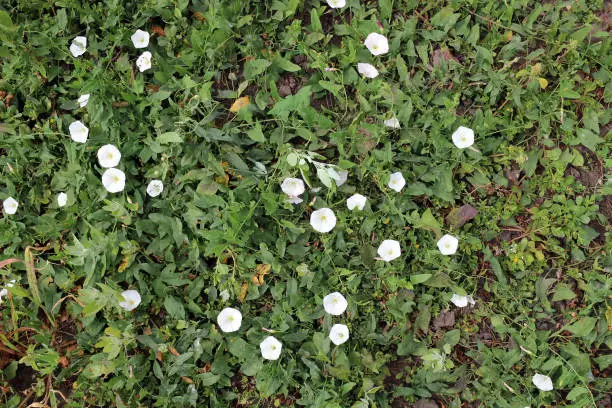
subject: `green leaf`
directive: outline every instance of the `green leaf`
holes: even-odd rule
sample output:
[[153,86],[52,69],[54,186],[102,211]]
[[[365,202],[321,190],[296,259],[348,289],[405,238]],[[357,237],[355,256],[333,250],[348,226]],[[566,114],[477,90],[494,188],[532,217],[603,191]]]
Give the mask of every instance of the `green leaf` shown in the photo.
[[552,301],[556,301],[569,300],[574,299],[576,295],[567,285],[563,284],[558,284],[555,289],[555,293],[552,299]]
[[257,122],[254,128],[247,131],[247,135],[253,140],[260,143],[264,143],[265,141],[265,137],[262,130],[261,126],[259,122]]
[[579,142],[594,152],[596,149],[598,144],[603,143],[601,142],[605,141],[592,131],[588,129],[581,128],[577,130],[577,134]]
[[300,66],[286,59],[279,56],[277,56],[274,61],[274,64],[285,71],[292,72],[296,72],[302,69],[301,68]]
[[565,327],[566,330],[572,333],[578,337],[584,337],[590,334],[594,330],[597,319],[593,317],[585,317],[580,319],[576,322],[570,325]]
[[264,72],[272,63],[270,61],[263,59],[258,59],[254,60],[247,61],[244,65],[244,70],[243,74],[246,79],[252,79],[257,76]]
[[416,275],[411,275],[410,278],[411,283],[416,284],[422,283],[425,282],[431,278],[432,274],[418,274]]
[[182,143],[183,139],[179,133],[174,131],[172,132],[167,132],[162,134],[157,137],[157,142],[161,144],[174,143]]
[[164,301],[164,306],[170,316],[176,319],[185,320],[185,310],[183,304],[178,299],[173,296],[167,296]]

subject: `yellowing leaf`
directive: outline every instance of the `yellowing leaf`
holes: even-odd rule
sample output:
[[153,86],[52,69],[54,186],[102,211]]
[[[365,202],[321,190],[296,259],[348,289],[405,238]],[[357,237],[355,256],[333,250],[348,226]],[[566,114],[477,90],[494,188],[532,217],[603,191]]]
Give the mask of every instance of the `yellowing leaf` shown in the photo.
[[240,294],[239,296],[239,300],[242,304],[246,298],[248,289],[248,283],[246,282],[244,282],[241,288]]
[[539,76],[538,81],[540,85],[541,89],[546,89],[548,85],[548,83],[547,79],[540,77]]
[[250,103],[250,97],[248,96],[243,96],[245,97],[238,98],[232,105],[230,109],[231,112],[235,113],[239,111],[243,108],[248,106]]

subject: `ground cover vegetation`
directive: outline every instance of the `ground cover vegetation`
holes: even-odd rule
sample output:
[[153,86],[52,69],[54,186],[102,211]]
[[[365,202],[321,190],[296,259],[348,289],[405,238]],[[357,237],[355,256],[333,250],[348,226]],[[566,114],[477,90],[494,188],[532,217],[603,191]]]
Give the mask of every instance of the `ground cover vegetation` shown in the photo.
[[612,203],[609,175],[612,85],[609,1],[455,0],[263,0],[3,0],[0,5],[0,386],[1,406],[12,407],[421,407],[610,407],[612,322],[610,222]]

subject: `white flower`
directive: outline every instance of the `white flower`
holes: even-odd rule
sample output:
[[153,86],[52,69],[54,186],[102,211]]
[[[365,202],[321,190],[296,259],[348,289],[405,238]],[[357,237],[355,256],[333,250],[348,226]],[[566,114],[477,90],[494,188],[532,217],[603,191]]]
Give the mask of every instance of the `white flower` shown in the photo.
[[341,186],[347,181],[348,177],[348,171],[346,170],[339,170],[335,173],[340,177],[334,180],[337,186],[339,187]]
[[278,341],[275,337],[269,336],[263,340],[260,344],[261,355],[264,359],[271,360],[277,360],[280,356],[282,348],[282,343]]
[[121,293],[124,300],[125,301],[119,302],[119,306],[123,308],[123,309],[127,311],[131,311],[135,309],[141,302],[141,297],[139,293],[135,290],[127,290]]
[[219,314],[217,318],[217,322],[219,326],[223,332],[234,332],[240,329],[242,319],[242,315],[240,311],[236,309],[227,307],[223,309]]
[[87,141],[89,129],[80,121],[73,121],[69,126],[69,132],[73,141],[80,143],[84,143]]
[[138,67],[140,72],[143,72],[151,68],[151,62],[152,54],[148,51],[144,51],[137,59],[136,64]]
[[303,199],[298,197],[288,197],[286,201],[291,204],[298,204],[303,202]]
[[327,0],[328,5],[332,8],[341,8],[345,6],[346,4],[346,0]]
[[73,40],[69,48],[71,53],[74,57],[78,57],[82,55],[86,52],[87,40],[87,38],[83,36],[78,36],[73,39]]
[[536,373],[532,378],[532,381],[535,386],[542,391],[550,391],[554,389],[553,384],[551,378],[545,375],[540,374]]
[[121,154],[118,148],[110,143],[99,148],[97,155],[100,166],[104,168],[109,168],[116,167],[119,163],[121,158]]
[[336,217],[334,213],[331,209],[327,208],[322,208],[311,213],[310,222],[313,228],[317,231],[322,233],[326,233],[330,231],[335,227],[336,223]]
[[401,127],[401,125],[398,119],[395,116],[390,119],[383,121],[384,125],[390,128],[396,129],[400,129]]
[[386,37],[380,34],[376,33],[370,33],[365,40],[364,44],[372,54],[376,56],[387,53],[389,49],[388,41]]
[[329,337],[332,342],[336,345],[340,345],[346,342],[349,338],[349,331],[347,326],[343,324],[334,324],[330,331]]
[[19,204],[18,203],[14,198],[10,197],[9,197],[3,201],[3,212],[6,214],[11,215],[16,213]]
[[400,243],[395,240],[384,240],[380,245],[377,251],[378,255],[380,256],[383,261],[389,262],[397,258],[401,255],[401,250]]
[[440,251],[444,255],[452,255],[456,253],[458,246],[458,240],[456,237],[446,234],[436,243]]
[[90,96],[90,94],[84,94],[79,97],[77,101],[79,103],[80,107],[85,107],[88,103]]
[[349,210],[354,210],[356,207],[359,211],[363,210],[366,204],[367,198],[364,196],[360,194],[355,194],[353,195],[347,199],[347,206]]
[[131,39],[135,48],[144,48],[148,46],[150,36],[148,32],[138,29],[131,37]]
[[148,195],[152,197],[156,197],[160,195],[163,191],[164,187],[162,181],[160,180],[155,179],[150,182],[147,187],[146,191]]
[[62,192],[58,194],[57,199],[57,203],[59,207],[64,207],[67,203],[67,199],[68,197],[66,193],[64,192]]
[[294,178],[288,177],[283,180],[281,186],[281,190],[290,198],[296,198],[300,195],[304,193],[305,189],[304,182],[298,178]]
[[469,304],[473,306],[475,305],[475,300],[470,295],[462,296],[455,294],[454,293],[450,300],[454,305],[461,308],[465,307]]
[[326,312],[332,315],[341,315],[346,309],[348,304],[346,299],[340,292],[334,292],[327,295],[323,298],[323,305]]
[[115,193],[123,191],[125,184],[125,173],[119,169],[113,168],[109,168],[103,173],[102,178],[102,183],[107,191],[111,193]]
[[0,305],[2,302],[2,297],[8,295],[8,291],[6,288],[10,288],[14,286],[15,280],[11,280],[10,282],[6,284],[6,287],[1,290],[0,291]]
[[404,178],[401,172],[396,172],[392,174],[391,173],[388,186],[397,192],[399,192],[402,190],[406,183]]
[[221,299],[225,302],[227,302],[229,299],[230,295],[228,291],[228,290],[224,289],[226,290],[222,290],[219,295]]
[[452,139],[455,146],[462,149],[472,146],[474,142],[474,131],[471,129],[466,127],[460,126],[452,135]]
[[376,78],[379,74],[378,70],[372,65],[368,63],[358,63],[357,66],[358,72],[363,76],[367,78]]

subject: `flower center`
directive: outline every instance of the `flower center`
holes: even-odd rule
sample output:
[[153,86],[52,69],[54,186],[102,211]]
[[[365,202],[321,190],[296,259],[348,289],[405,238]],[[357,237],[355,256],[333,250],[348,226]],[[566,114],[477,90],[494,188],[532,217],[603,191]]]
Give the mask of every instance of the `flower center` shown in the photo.
[[373,45],[372,48],[373,50],[377,50],[378,48],[378,46],[377,45]]
[[446,242],[444,246],[445,246],[445,248],[449,249],[451,247],[450,243]]
[[117,183],[118,181],[119,183],[119,178],[118,176],[114,176],[113,179],[113,181]]

